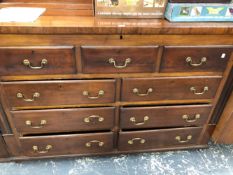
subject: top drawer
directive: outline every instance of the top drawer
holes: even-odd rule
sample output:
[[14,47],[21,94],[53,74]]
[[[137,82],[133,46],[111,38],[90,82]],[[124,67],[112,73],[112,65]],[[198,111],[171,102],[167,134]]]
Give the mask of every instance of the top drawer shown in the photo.
[[109,46],[83,46],[81,50],[82,54],[83,68],[83,73],[143,73],[154,72],[158,51],[158,46],[136,46],[128,47],[130,46],[125,47],[115,46],[107,47]]
[[180,47],[166,46],[164,50],[164,52],[161,64],[161,72],[220,72],[224,71],[224,70],[229,59],[232,51],[232,47]]
[[55,74],[71,74],[76,73],[76,68],[74,52],[74,48],[71,46],[56,46],[52,47],[26,47],[12,48],[14,47],[6,48],[0,48],[0,57],[1,61],[0,68],[0,75],[32,75]]

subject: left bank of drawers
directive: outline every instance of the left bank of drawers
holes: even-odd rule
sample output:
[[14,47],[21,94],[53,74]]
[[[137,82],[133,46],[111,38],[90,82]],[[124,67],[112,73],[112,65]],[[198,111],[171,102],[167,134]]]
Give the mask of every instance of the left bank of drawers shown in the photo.
[[[115,107],[98,107],[84,108],[89,104],[99,104],[103,106],[107,103],[115,103],[115,91],[116,83],[114,79],[106,79],[104,80],[78,80],[56,81],[42,81],[8,82],[2,82],[2,88],[5,95],[4,99],[9,105],[13,124],[17,132],[22,135],[19,139],[23,156],[45,156],[56,155],[79,154],[89,154],[109,152],[114,151],[113,142],[114,133],[111,132],[114,126]],[[76,107],[83,104],[83,108],[66,108],[68,107]],[[44,108],[50,108],[46,110],[41,110]],[[38,136],[28,136],[36,134]],[[90,132],[94,132],[95,133],[87,134]],[[61,108],[59,109],[52,109],[54,108]],[[21,109],[28,109],[26,110],[19,110]],[[60,109],[65,107],[66,109]],[[40,110],[35,110],[37,108]]]

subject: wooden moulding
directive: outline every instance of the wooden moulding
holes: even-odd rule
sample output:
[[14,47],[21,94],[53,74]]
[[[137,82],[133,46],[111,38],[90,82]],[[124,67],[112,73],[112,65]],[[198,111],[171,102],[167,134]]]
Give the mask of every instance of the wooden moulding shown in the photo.
[[94,16],[94,12],[93,1],[91,0],[44,0],[40,0],[39,2],[36,0],[1,0],[3,1],[0,0],[0,8],[7,7],[39,7],[46,8],[46,13],[45,11],[44,16],[77,16]]
[[0,159],[3,158],[8,157],[8,153],[6,149],[4,141],[1,135],[0,136]]
[[233,111],[232,107],[233,103],[233,92],[232,92],[230,97],[226,105],[219,122],[217,126],[216,127],[215,131],[213,135],[213,140],[218,143],[231,144],[233,143],[233,134],[232,130],[233,122]]

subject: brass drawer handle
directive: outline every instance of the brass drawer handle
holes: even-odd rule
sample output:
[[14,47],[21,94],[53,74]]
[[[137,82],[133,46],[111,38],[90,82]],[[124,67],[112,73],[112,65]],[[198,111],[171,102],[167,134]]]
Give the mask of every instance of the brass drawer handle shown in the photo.
[[24,101],[28,102],[32,102],[36,100],[36,98],[39,98],[40,97],[40,93],[36,92],[34,93],[33,94],[32,99],[29,99],[25,98],[25,96],[21,93],[17,93],[17,98],[21,99],[21,97]]
[[104,118],[100,116],[96,115],[91,115],[91,116],[84,118],[84,122],[86,123],[90,123],[92,119],[98,119],[98,122],[103,122],[104,120]]
[[187,64],[188,62],[190,66],[197,67],[202,65],[202,64],[207,62],[207,58],[206,57],[202,57],[200,63],[193,63],[193,61],[191,57],[187,57],[186,60]]
[[131,58],[127,58],[125,61],[124,65],[117,65],[115,60],[112,58],[110,58],[109,61],[109,63],[114,65],[115,68],[120,69],[126,68],[129,63],[131,63]]
[[98,99],[106,93],[102,90],[99,91],[97,96],[90,96],[89,92],[87,91],[83,91],[83,95],[86,96],[88,97],[86,98],[93,99]]
[[150,88],[146,91],[148,92],[144,94],[140,93],[139,94],[139,89],[135,88],[133,89],[133,93],[139,96],[148,96],[149,94],[153,92],[153,88]]
[[32,125],[32,121],[28,120],[24,123],[31,128],[35,129],[39,129],[44,127],[47,123],[47,121],[46,120],[42,120],[40,121],[40,125],[38,126],[34,126]]
[[44,151],[39,151],[39,150],[38,146],[33,146],[32,148],[35,153],[44,154],[48,153],[53,147],[52,145],[48,145],[46,146]]
[[133,145],[134,143],[134,141],[139,141],[140,144],[143,144],[147,141],[145,139],[141,138],[134,138],[130,140],[128,140],[128,144]]
[[188,135],[186,139],[187,140],[183,140],[182,141],[181,136],[176,136],[175,139],[176,140],[180,143],[187,143],[192,139],[192,135]]
[[145,121],[141,122],[136,122],[136,118],[135,117],[131,117],[130,120],[130,121],[134,123],[134,125],[141,126],[139,125],[144,125],[147,120],[148,122],[149,118],[148,116],[145,116],[143,120]]
[[92,144],[97,144],[97,146],[102,147],[104,146],[104,142],[96,140],[95,140],[88,142],[84,145],[87,147],[92,147]]
[[44,67],[45,65],[49,63],[48,62],[47,59],[42,59],[41,63],[40,64],[42,65],[38,66],[32,66],[29,60],[28,59],[24,59],[26,60],[23,60],[23,64],[28,67],[32,69],[36,69],[34,70],[39,69],[45,68]]
[[205,91],[206,93],[209,89],[208,86],[206,86],[204,87],[202,92],[197,92],[197,91],[195,87],[191,87],[190,90],[192,92],[196,95],[201,95],[205,94]]
[[185,115],[182,116],[182,120],[183,118],[186,122],[191,123],[195,122],[202,117],[201,116],[200,114],[196,114],[194,118],[195,119],[191,119],[191,117],[189,117],[189,116],[185,114]]

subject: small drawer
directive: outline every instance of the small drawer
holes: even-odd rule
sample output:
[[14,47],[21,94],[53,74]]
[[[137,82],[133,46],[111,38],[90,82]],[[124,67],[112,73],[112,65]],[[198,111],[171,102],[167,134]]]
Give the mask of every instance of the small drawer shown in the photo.
[[198,144],[198,140],[200,136],[202,129],[203,128],[181,128],[179,129],[172,129],[154,130],[144,131],[124,132],[120,132],[119,139],[118,147],[120,151],[142,150],[153,149],[165,148],[174,147],[172,148],[181,147],[185,147]]
[[180,47],[166,46],[164,50],[164,52],[161,63],[161,67],[160,71],[163,72],[223,72],[226,66],[231,54],[233,47]]
[[42,110],[13,111],[11,112],[12,114],[14,125],[17,131],[22,134],[45,133],[67,132],[80,131],[90,131],[107,130],[111,130],[114,125],[114,117],[115,107],[102,107],[100,108],[88,108],[66,109]]
[[40,81],[18,82],[9,82],[3,83],[3,89],[5,92],[5,96],[6,100],[8,100],[10,107],[34,107],[57,106],[69,106],[81,104],[97,104],[110,103],[115,101],[115,80],[78,80],[70,81]]
[[19,140],[21,144],[21,148],[24,156],[34,157],[41,156],[59,155],[76,154],[85,154],[98,153],[111,152],[113,149],[113,133],[109,132],[110,133],[101,133],[83,134],[61,135],[48,136],[26,137],[20,137]]
[[169,100],[199,100],[204,99],[206,100],[214,98],[218,87],[221,80],[221,76],[206,77],[202,76],[203,77],[171,77],[149,78],[127,78],[123,79],[123,84],[122,97],[121,97],[123,101],[159,101],[164,100],[162,101]]
[[207,121],[210,111],[212,107],[211,105],[183,105],[179,106],[169,106],[147,107],[125,107],[121,108],[120,123],[121,128],[124,129],[130,129],[151,128],[174,127],[189,126],[200,126],[204,125]]
[[57,46],[53,47],[30,47],[8,48],[0,48],[0,56],[1,60],[0,69],[0,76],[7,75],[42,75],[48,74],[46,75],[55,74],[73,74],[77,72],[76,67],[76,63],[74,53],[74,47],[66,46]]
[[81,48],[83,67],[83,72],[86,73],[141,73],[154,72],[158,53],[158,46],[137,46],[127,47],[113,46],[109,47],[107,46],[84,46]]

